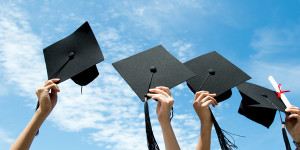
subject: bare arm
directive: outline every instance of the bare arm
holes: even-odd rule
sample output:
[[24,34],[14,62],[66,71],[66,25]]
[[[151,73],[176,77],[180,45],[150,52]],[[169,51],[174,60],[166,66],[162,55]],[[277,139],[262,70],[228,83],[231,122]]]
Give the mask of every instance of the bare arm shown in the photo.
[[212,97],[217,96],[214,94],[209,94],[209,93],[205,91],[201,91],[196,93],[194,101],[193,106],[200,120],[201,124],[200,136],[198,142],[196,150],[210,150],[211,138],[211,134],[212,126],[213,124],[209,106],[211,103],[215,108],[215,105],[218,105],[217,101]]
[[[30,147],[37,132],[42,124],[51,112],[55,106],[57,101],[57,92],[59,92],[59,88],[58,87],[54,82],[56,82],[60,80],[58,79],[51,79],[53,80],[46,81],[46,83],[40,88],[36,91],[37,96],[40,104],[40,106],[35,113],[33,117],[26,127],[13,144],[10,149],[11,150],[28,150]],[[51,93],[49,93],[50,91],[51,89]]]
[[156,94],[148,94],[148,96],[154,99],[158,100],[157,108],[156,109],[156,113],[161,126],[162,131],[165,145],[166,150],[180,150],[180,148],[176,138],[170,122],[170,114],[172,106],[174,102],[174,100],[171,95],[169,88],[165,87],[158,87],[155,89],[150,89],[149,91]]

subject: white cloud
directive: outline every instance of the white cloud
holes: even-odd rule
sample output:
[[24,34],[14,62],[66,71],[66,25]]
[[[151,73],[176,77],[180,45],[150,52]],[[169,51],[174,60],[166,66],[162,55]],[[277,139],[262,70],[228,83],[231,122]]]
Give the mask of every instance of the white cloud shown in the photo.
[[268,79],[268,76],[272,75],[278,83],[279,84],[283,84],[282,90],[291,90],[292,93],[288,93],[288,95],[292,94],[293,95],[300,95],[300,85],[299,87],[300,81],[299,79],[300,75],[300,65],[286,62],[284,63],[271,63],[258,61],[254,61],[251,68],[250,69],[250,73],[254,78],[253,77],[253,82],[262,86],[264,86],[270,89],[274,89],[273,88]]
[[[300,87],[298,86],[300,83],[299,79],[300,73],[300,66],[299,64],[300,60],[298,56],[300,45],[298,41],[300,40],[300,25],[292,25],[286,28],[278,28],[266,27],[255,31],[253,40],[251,43],[251,45],[256,52],[251,58],[248,69],[254,83],[268,88],[273,89],[271,85],[268,80],[268,76],[272,75],[278,82],[283,84],[283,90],[292,90],[292,92],[287,95],[299,95]],[[288,56],[283,58],[280,56]]]
[[194,55],[193,45],[190,43],[186,43],[182,41],[177,41],[172,44],[172,49],[173,47],[172,51],[176,52],[177,55],[179,60],[184,63],[184,62],[188,61],[188,60],[193,58],[195,54]]
[[[112,66],[111,62],[124,58],[142,50],[139,41],[134,42],[127,39],[121,34],[124,29],[121,28],[98,26],[104,27],[95,33],[105,57],[110,59],[97,65],[100,73],[99,77],[89,85],[83,88],[83,95],[80,94],[80,87],[75,85],[71,80],[66,81],[60,85],[59,101],[49,119],[62,129],[66,131],[75,132],[87,128],[94,129],[97,131],[89,133],[92,142],[97,143],[100,147],[104,146],[108,149],[146,149],[146,138],[145,134],[143,110],[143,105],[122,78],[118,74]],[[46,70],[42,54],[42,45],[43,39],[32,31],[26,12],[20,9],[16,5],[10,4],[0,5],[0,53],[2,57],[0,59],[1,71],[8,83],[13,85],[20,90],[19,94],[31,98],[30,104],[35,104],[36,98],[34,92],[38,87],[42,85],[47,78]],[[199,121],[190,115],[181,115],[178,112],[172,122],[178,140],[182,149],[194,149],[197,140],[197,130],[199,130]],[[155,113],[155,103],[151,102],[150,108],[151,118],[155,136],[159,144],[161,149],[164,149],[162,136],[158,122]],[[184,60],[183,53],[190,53],[191,44],[178,41],[173,46],[177,48],[179,57]],[[146,7],[137,11],[141,16],[150,15]],[[170,10],[162,10],[160,6],[157,10],[161,12]],[[182,90],[182,84],[176,88]],[[161,4],[154,4],[158,7]],[[60,31],[60,28],[55,29]]]
[[257,53],[251,57],[255,59],[266,58],[266,56],[274,54],[286,53],[291,52],[299,51],[300,43],[299,44],[300,36],[300,25],[295,25],[297,26],[292,26],[288,28],[283,28],[279,29],[270,27],[266,27],[255,31],[253,41],[250,43],[253,48]]
[[[59,101],[50,118],[54,122],[61,128],[68,131],[78,131],[84,128],[92,128],[97,129],[100,137],[105,136],[107,129],[112,132],[111,138],[116,140],[109,139],[98,142],[101,143],[109,142],[105,144],[115,149],[124,142],[117,139],[120,136],[128,141],[138,141],[135,143],[131,143],[128,148],[133,147],[144,146],[143,142],[145,139],[144,132],[136,132],[143,129],[144,125],[135,123],[144,120],[138,118],[141,103],[135,99],[133,93],[125,82],[119,77],[110,64],[103,63],[98,65],[100,68],[103,67],[100,71],[100,77],[90,85],[84,88],[84,94],[80,96],[80,87],[75,85],[71,80],[67,81],[60,85],[61,89],[61,93],[59,93]],[[34,92],[46,79],[46,71],[44,61],[42,55],[42,39],[33,33],[24,12],[20,12],[18,7],[12,5],[2,6],[1,8],[0,25],[0,39],[1,65],[1,72],[5,77],[9,83],[14,85],[20,90],[19,94],[23,96],[30,97],[35,101],[30,102],[35,104],[36,98]],[[133,132],[127,132],[128,127],[132,128]],[[123,135],[118,131],[126,131]],[[110,128],[113,123],[116,128]]]
[[170,2],[171,1],[150,1],[144,2],[137,1],[127,0],[129,1],[114,2],[114,1],[110,4],[114,6],[111,10],[110,8],[105,14],[106,18],[125,17],[129,20],[128,21],[133,23],[133,26],[144,29],[146,31],[141,33],[147,37],[151,37],[159,35],[167,34],[168,32],[172,32],[172,27],[182,23],[186,22],[186,17],[185,15],[191,12],[191,14],[195,13],[200,14],[205,16],[210,14],[214,14],[218,9],[217,2],[211,3],[212,2],[190,0],[182,1],[178,0]]
[[4,147],[10,147],[11,143],[12,145],[14,141],[14,139],[10,137],[10,133],[0,128],[0,149],[7,149]]
[[10,84],[18,84],[19,89],[32,96],[35,95],[33,91],[39,87],[41,82],[32,82],[35,81],[41,81],[45,80],[46,75],[45,68],[43,64],[42,51],[41,45],[42,41],[39,37],[35,35],[30,33],[31,31],[29,24],[26,20],[25,12],[23,12],[16,7],[12,4],[5,4],[1,6],[0,16],[0,50],[1,56],[0,60],[2,69],[1,68],[1,72]]

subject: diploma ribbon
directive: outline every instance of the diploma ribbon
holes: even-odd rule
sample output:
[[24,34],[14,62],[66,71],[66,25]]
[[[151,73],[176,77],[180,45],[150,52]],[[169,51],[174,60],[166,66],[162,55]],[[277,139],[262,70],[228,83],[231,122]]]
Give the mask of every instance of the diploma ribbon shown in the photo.
[[290,90],[284,91],[281,90],[282,84],[279,84],[278,86],[279,92],[276,92],[278,98],[281,98],[281,94],[288,92],[290,92]]

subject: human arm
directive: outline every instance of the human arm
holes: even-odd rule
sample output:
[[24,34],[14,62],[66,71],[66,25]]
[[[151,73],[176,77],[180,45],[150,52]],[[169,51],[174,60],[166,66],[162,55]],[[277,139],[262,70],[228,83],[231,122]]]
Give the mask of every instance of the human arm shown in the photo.
[[195,95],[193,106],[200,120],[201,124],[200,135],[197,146],[196,150],[210,150],[211,136],[211,132],[213,123],[211,114],[209,106],[211,103],[214,107],[219,104],[217,102],[213,97],[217,96],[214,94],[209,94],[209,92],[205,91],[199,91],[201,92],[197,92]]
[[[287,112],[292,114],[286,114],[286,118],[285,121],[286,127],[291,137],[293,138],[294,142],[299,143],[300,143],[300,111],[298,107],[294,106],[291,106],[285,109],[286,113]],[[297,148],[300,149],[299,145]]]
[[156,99],[158,102],[156,109],[156,113],[161,126],[162,131],[165,145],[166,150],[180,150],[179,144],[178,143],[171,125],[170,118],[170,114],[174,101],[174,100],[171,95],[169,88],[165,87],[157,87],[154,89],[150,89],[149,91],[154,94],[146,94],[153,99]]
[[[28,150],[30,147],[34,138],[40,127],[45,120],[51,112],[55,106],[57,101],[57,92],[60,92],[59,87],[53,82],[57,82],[60,80],[58,79],[54,79],[46,81],[44,85],[36,91],[36,95],[37,95],[40,106],[39,107],[36,111],[31,120],[13,144],[10,149],[11,150]],[[50,91],[51,89],[51,93],[49,93]]]

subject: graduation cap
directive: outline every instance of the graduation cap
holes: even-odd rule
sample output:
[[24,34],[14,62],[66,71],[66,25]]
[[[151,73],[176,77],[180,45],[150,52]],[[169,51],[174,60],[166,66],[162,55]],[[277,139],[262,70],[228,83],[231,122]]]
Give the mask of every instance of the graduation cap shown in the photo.
[[[286,106],[283,102],[277,95],[275,91],[266,88],[261,86],[256,85],[251,83],[246,82],[237,86],[240,93],[242,97],[242,99],[239,110],[238,112],[242,115],[243,115],[249,119],[258,123],[268,128],[269,128],[272,123],[273,123],[277,110],[281,112],[285,112]],[[279,112],[282,123],[282,130],[285,143],[286,147],[287,150],[291,150],[289,143],[286,133],[285,128],[285,124],[282,119],[280,114]]]
[[[83,23],[77,30],[70,35],[63,39],[62,39],[47,47],[43,51],[47,70],[48,78],[49,80],[54,78],[58,78],[61,80],[56,84],[58,84],[70,78],[77,84],[81,86],[85,86],[94,80],[99,74],[97,69],[96,64],[104,60],[104,58],[100,48],[95,37],[91,28],[88,22]],[[38,102],[36,109],[38,109],[39,105]],[[81,90],[82,93],[82,87]]]
[[145,95],[150,92],[149,91],[150,88],[154,88],[158,86],[162,86],[169,87],[170,89],[192,77],[196,75],[191,71],[184,65],[167,51],[163,46],[160,45],[155,47],[137,54],[124,59],[117,62],[113,63],[113,66],[129,85],[136,94],[140,99],[141,101],[145,102],[144,106],[145,114],[145,118],[147,138],[148,148],[152,150],[155,149],[155,150],[159,149],[153,134],[151,126],[147,102],[149,98]]
[[[193,93],[200,91],[208,91],[211,93],[216,93],[215,99],[219,102],[223,101],[231,97],[232,93],[230,89],[252,78],[244,72],[225,58],[219,54],[215,51],[209,53],[205,54],[184,63],[186,66],[196,74],[196,77],[187,80],[187,84],[190,89]],[[222,150],[232,149],[230,147],[237,148],[234,144],[227,139],[223,133],[223,130],[219,126],[213,114],[212,115],[213,122],[218,136],[218,137]]]
[[48,75],[48,79],[56,78],[60,78],[60,83],[70,78],[77,84],[81,86],[85,86],[94,80],[99,74],[97,69],[96,64],[104,60],[104,58],[100,48],[95,37],[91,28],[88,22],[86,22],[78,28],[75,32],[63,39],[58,41],[55,43],[47,47],[43,51]]

